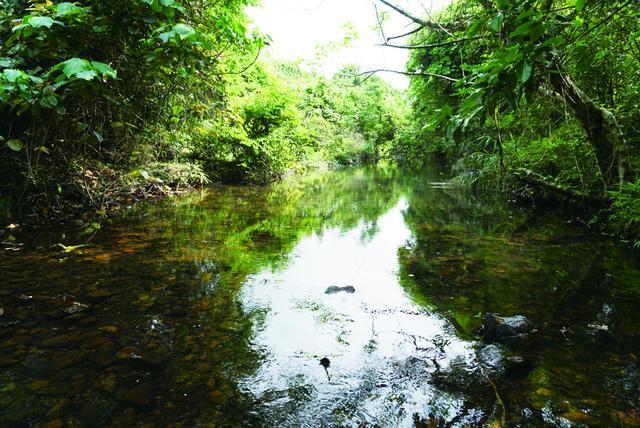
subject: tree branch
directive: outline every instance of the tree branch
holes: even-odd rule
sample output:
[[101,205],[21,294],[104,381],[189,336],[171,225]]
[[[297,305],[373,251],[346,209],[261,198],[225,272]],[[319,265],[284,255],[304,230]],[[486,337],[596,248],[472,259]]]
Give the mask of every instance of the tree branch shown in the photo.
[[237,75],[245,73],[248,70],[257,62],[260,56],[262,49],[263,48],[259,46],[255,57],[248,65],[241,70],[239,71],[235,71],[225,72],[213,73],[216,75]]
[[385,40],[390,41],[396,39],[403,38],[416,33],[423,29],[423,27],[418,27],[410,31],[396,36],[389,37]]
[[524,168],[520,168],[513,172],[513,175],[519,180],[552,193],[573,199],[582,200],[598,206],[606,205],[609,201],[605,196],[591,194],[582,192],[558,185],[558,184],[548,181],[545,177],[533,171]]
[[423,20],[413,15],[409,12],[398,6],[386,0],[377,0],[379,1],[397,12],[413,21],[418,24],[422,27],[437,27],[435,23],[431,23]]
[[578,36],[566,42],[566,43],[560,47],[564,48],[572,44],[573,44],[582,39],[595,30],[609,21],[627,6],[631,3],[632,0],[629,0],[625,2],[619,7],[612,12],[606,17],[602,20],[585,31]]
[[457,82],[460,80],[447,76],[433,73],[421,72],[417,72],[403,71],[388,69],[377,69],[373,70],[370,70],[359,73],[346,75],[341,73],[342,76],[351,77],[368,76],[367,78],[374,74],[383,72],[390,73],[412,76],[417,76],[432,77],[437,78],[451,82]]
[[385,45],[388,41],[384,32],[383,23],[378,10],[377,4],[373,3],[376,15],[378,25],[381,36],[384,42]]
[[[426,28],[438,32],[442,32],[451,35],[450,31],[466,30],[470,22],[461,21],[457,21],[446,23],[439,23],[432,20],[426,20],[419,18],[402,8],[394,4],[387,0],[377,0],[402,15],[408,18],[420,26],[406,35],[415,33],[421,29]],[[403,36],[398,36],[397,38]]]
[[381,44],[378,46],[383,46],[404,49],[429,49],[439,47],[448,46],[469,41],[476,40],[484,38],[484,36],[476,36],[474,37],[465,38],[451,41],[435,43],[431,44],[419,45],[398,45],[387,43]]

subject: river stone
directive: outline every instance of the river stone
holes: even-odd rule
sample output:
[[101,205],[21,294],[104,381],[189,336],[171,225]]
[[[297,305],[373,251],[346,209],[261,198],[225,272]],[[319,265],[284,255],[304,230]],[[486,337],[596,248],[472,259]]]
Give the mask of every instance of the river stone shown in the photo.
[[83,312],[89,309],[89,305],[74,301],[70,303],[70,305],[65,308],[64,307],[64,312],[68,314],[75,314],[81,312]]
[[67,351],[63,351],[57,352],[54,356],[53,360],[57,367],[61,368],[65,368],[70,367],[77,365],[86,360],[87,355],[84,351],[80,350],[71,350]]
[[114,334],[118,333],[119,332],[119,328],[117,326],[111,325],[106,325],[104,326],[99,328],[99,330],[107,333]]
[[142,384],[138,384],[131,388],[123,388],[119,389],[116,393],[116,397],[121,401],[128,403],[137,407],[145,407],[150,405],[153,399],[152,393],[148,386]]
[[97,350],[95,354],[94,354],[92,358],[99,366],[104,367],[108,366],[115,362],[118,358],[113,354],[112,350],[106,349],[102,349]]
[[517,378],[525,376],[531,371],[532,367],[526,360],[519,356],[513,355],[509,355],[505,349],[499,345],[491,344],[484,347],[477,352],[478,361],[484,368],[489,376],[493,378],[501,377],[508,378]]
[[11,366],[20,363],[20,360],[6,356],[2,356],[4,357],[0,357],[0,368],[5,367]]
[[484,315],[482,323],[484,338],[490,341],[499,341],[506,338],[513,337],[523,336],[532,331],[533,329],[533,325],[526,317],[519,315],[508,317],[502,317],[495,314],[488,313]]
[[503,375],[505,370],[504,364],[505,358],[505,352],[503,348],[495,344],[491,344],[479,350],[477,354],[479,363],[487,372],[490,377],[499,377]]
[[145,350],[140,353],[141,358],[140,359],[143,364],[149,367],[156,368],[162,367],[166,362],[167,358],[167,354],[161,351],[157,350]]
[[62,420],[60,419],[53,419],[55,420],[48,421],[45,426],[47,428],[63,428],[64,426],[64,424]]
[[89,349],[94,349],[99,348],[112,342],[109,338],[101,336],[95,336],[97,337],[92,337],[88,338],[82,342],[81,346],[84,348]]
[[116,357],[121,360],[125,360],[130,358],[134,358],[139,355],[139,351],[140,352],[138,348],[132,346],[128,346],[121,349],[116,353]]
[[341,292],[351,293],[355,293],[355,288],[352,286],[346,286],[342,287],[336,286],[330,286],[325,290],[325,294],[333,294]]

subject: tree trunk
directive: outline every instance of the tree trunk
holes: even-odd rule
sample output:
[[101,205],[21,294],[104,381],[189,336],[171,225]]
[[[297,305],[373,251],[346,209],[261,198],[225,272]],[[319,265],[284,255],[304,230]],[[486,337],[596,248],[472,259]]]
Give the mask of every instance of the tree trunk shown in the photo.
[[559,94],[570,107],[583,128],[594,151],[604,184],[605,190],[630,178],[631,172],[628,157],[628,148],[622,131],[613,113],[607,109],[599,106],[586,94],[582,91],[570,77],[562,73],[559,67],[550,73],[549,78],[554,91]]

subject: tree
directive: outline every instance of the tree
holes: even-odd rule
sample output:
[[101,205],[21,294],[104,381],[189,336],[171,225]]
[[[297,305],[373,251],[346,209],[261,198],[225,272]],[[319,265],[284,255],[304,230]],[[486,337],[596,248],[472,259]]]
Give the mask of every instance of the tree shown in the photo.
[[[409,44],[400,45],[395,42],[397,36],[385,38],[384,44],[398,48],[417,50],[422,61],[414,61],[409,73],[437,78],[443,75],[454,85],[455,94],[462,99],[457,110],[443,109],[443,116],[438,122],[447,126],[450,136],[466,128],[473,116],[488,113],[492,115],[505,108],[515,108],[541,90],[549,96],[559,96],[571,110],[583,129],[596,157],[605,190],[630,178],[629,148],[622,129],[614,113],[601,102],[593,99],[576,82],[566,65],[576,43],[598,34],[619,17],[640,16],[640,11],[634,2],[626,0],[605,1],[599,0],[586,1],[534,0],[524,2],[508,0],[479,0],[459,1],[437,20],[417,17],[388,0],[378,1],[410,19],[416,26],[408,33],[415,34]],[[433,51],[447,47],[462,55],[458,76],[445,74],[429,58]]]

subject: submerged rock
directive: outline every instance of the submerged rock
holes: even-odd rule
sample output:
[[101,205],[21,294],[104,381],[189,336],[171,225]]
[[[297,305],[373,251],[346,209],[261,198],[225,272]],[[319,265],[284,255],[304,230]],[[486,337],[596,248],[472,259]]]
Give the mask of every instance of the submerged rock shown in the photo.
[[74,301],[69,305],[69,306],[64,309],[64,312],[68,314],[75,314],[81,312],[83,312],[89,309],[89,305]]
[[342,287],[338,286],[330,286],[325,290],[325,294],[333,294],[341,292],[351,293],[355,293],[355,288],[352,286],[346,286]]
[[527,375],[533,368],[531,364],[520,356],[510,355],[501,345],[491,344],[482,348],[477,352],[478,362],[485,370],[487,375],[493,378],[497,378],[501,377],[508,378],[519,378]]
[[129,388],[121,388],[116,391],[116,395],[117,399],[128,404],[130,404],[136,407],[146,407],[150,405],[153,400],[153,396],[150,389],[147,385],[143,384],[139,384]]
[[155,369],[163,367],[167,360],[168,355],[160,349],[152,350],[141,350],[133,346],[129,346],[119,350],[116,354],[116,358],[120,360],[126,360],[139,367],[149,369]]
[[502,317],[495,314],[488,313],[484,315],[482,323],[484,338],[491,341],[499,341],[506,338],[513,337],[524,336],[533,330],[533,324],[525,317],[521,315],[518,315],[510,317]]

